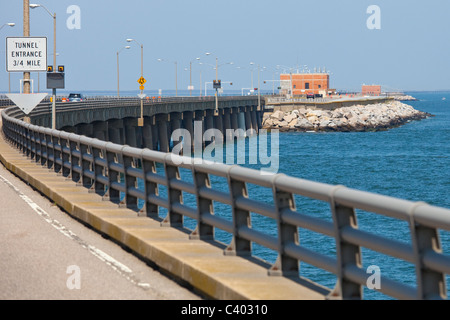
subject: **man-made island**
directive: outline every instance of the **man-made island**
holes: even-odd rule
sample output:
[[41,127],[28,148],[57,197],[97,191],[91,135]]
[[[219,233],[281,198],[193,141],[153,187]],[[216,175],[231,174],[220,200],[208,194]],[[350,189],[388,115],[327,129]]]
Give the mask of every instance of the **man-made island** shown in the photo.
[[377,131],[386,130],[403,124],[410,121],[424,119],[433,115],[428,113],[416,110],[411,106],[395,100],[389,100],[385,102],[363,105],[355,103],[353,106],[347,106],[338,108],[331,110],[326,110],[318,108],[306,108],[304,107],[285,112],[281,110],[264,114],[263,121],[263,129],[277,129],[281,131],[340,131],[344,132],[357,131]]

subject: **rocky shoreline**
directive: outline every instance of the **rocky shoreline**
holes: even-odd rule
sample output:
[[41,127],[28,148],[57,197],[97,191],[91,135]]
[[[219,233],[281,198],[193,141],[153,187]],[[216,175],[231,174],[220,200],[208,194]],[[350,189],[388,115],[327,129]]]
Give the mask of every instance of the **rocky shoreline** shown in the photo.
[[289,131],[297,131],[304,132],[308,131],[321,132],[337,131],[342,132],[381,131],[402,125],[410,121],[424,119],[434,115],[425,112],[419,111],[410,106],[399,101],[392,100],[388,102],[366,105],[356,105],[348,107],[343,107],[332,110],[308,109],[310,108],[294,110],[290,112],[276,111],[272,113],[265,113],[263,119],[263,129],[277,129],[282,132]]
[[400,101],[416,101],[419,99],[416,99],[416,98],[409,95],[397,95],[393,97],[395,100]]

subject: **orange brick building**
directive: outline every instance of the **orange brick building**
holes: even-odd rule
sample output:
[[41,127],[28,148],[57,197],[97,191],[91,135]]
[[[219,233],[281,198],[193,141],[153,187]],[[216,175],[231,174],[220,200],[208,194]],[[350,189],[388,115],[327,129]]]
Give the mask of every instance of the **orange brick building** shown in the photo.
[[[329,74],[325,73],[297,73],[295,74],[281,74],[280,78],[282,94],[288,94],[292,91],[293,95],[304,95],[308,93],[318,94],[322,94],[326,95],[329,88]],[[292,89],[291,86],[291,80],[292,82]]]
[[365,95],[380,95],[381,93],[381,85],[363,85],[362,88],[362,94]]

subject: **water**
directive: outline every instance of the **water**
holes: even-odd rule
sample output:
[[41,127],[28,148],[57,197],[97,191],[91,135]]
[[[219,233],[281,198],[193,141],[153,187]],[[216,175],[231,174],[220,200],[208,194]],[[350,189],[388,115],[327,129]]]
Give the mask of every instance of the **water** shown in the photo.
[[[429,112],[435,116],[424,120],[410,122],[403,126],[382,132],[334,133],[279,133],[279,172],[301,178],[335,185],[339,184],[352,188],[414,201],[423,201],[436,206],[450,208],[450,175],[449,171],[450,157],[450,92],[428,93],[409,93],[420,100],[404,102],[421,111]],[[416,287],[414,265],[362,248],[363,269],[373,265],[378,266],[382,275]],[[370,231],[401,242],[410,243],[409,227],[407,223],[372,213],[357,211],[359,228]],[[299,229],[300,241],[303,246],[326,255],[335,256],[336,249],[334,239],[305,230]],[[296,204],[299,211],[332,221],[329,204],[304,198],[296,197]],[[336,281],[336,276],[301,262],[300,274],[332,289]],[[277,231],[275,222],[268,218],[252,216],[252,227],[268,234],[276,236]],[[271,199],[271,191],[249,185],[249,197],[266,202]],[[276,252],[254,244],[254,255],[271,263],[276,260]],[[215,214],[230,219],[232,209],[225,205],[215,204]],[[440,232],[443,251],[450,255],[450,232]],[[364,299],[391,299],[373,290],[364,289]],[[225,179],[212,178],[212,187],[218,190],[228,188]],[[218,240],[228,244],[231,237],[218,229],[216,233]],[[183,195],[186,205],[195,206],[195,198],[191,195]],[[192,179],[189,171],[181,170],[182,176]],[[194,227],[196,222],[188,220],[186,226]],[[243,164],[248,167],[261,168],[261,164],[252,165]],[[447,276],[447,288],[450,280]],[[165,189],[160,192],[165,196]]]

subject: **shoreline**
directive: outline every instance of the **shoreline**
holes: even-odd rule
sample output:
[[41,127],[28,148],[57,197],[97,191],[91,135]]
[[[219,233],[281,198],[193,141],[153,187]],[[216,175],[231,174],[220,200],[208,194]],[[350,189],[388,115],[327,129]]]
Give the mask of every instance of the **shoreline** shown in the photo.
[[414,109],[413,106],[394,100],[386,103],[381,103],[366,105],[357,105],[338,108],[331,110],[326,110],[306,108],[301,108],[288,112],[278,111],[264,114],[262,125],[262,129],[277,129],[281,132],[305,132],[309,131],[320,132],[353,132],[376,131],[385,131],[402,125],[408,122],[416,120],[421,120],[434,115]]

